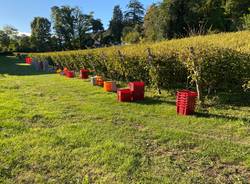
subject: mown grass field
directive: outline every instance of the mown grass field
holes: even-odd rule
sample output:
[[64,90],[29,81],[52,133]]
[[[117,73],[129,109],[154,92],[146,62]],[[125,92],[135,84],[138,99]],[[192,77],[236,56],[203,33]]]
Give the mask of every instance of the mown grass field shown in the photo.
[[14,57],[0,57],[0,183],[110,183],[219,183],[249,183],[250,179],[250,98],[249,94],[222,94],[210,101],[214,105],[208,108],[208,112],[198,113],[193,116],[185,117],[176,115],[175,106],[175,99],[174,94],[164,91],[162,97],[154,97],[150,91],[146,92],[147,98],[144,102],[136,103],[118,103],[114,93],[105,93],[100,87],[92,87],[89,82],[77,79],[68,79],[56,74],[37,73],[31,67],[21,63]]

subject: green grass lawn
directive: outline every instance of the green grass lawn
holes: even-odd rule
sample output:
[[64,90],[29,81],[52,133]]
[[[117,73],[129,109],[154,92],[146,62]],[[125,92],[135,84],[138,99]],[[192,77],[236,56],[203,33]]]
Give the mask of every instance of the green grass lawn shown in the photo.
[[0,57],[0,183],[75,183],[179,183],[250,183],[250,98],[248,94],[237,96],[225,94],[218,99],[214,98],[215,106],[208,107],[208,113],[199,113],[193,116],[185,117],[176,115],[175,97],[164,90],[162,97],[154,97],[151,92],[146,92],[147,100],[139,103],[118,103],[116,99],[116,93],[105,93],[102,88],[91,86],[89,82],[77,79],[70,79],[54,74],[38,73],[29,66],[19,62],[13,57]]

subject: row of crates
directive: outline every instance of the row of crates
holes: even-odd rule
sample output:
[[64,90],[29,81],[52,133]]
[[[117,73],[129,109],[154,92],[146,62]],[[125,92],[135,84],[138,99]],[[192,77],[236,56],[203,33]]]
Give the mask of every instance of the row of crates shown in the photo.
[[[145,85],[144,82],[131,82],[127,84],[129,88],[123,89],[117,89],[116,83],[113,81],[104,81],[102,77],[100,76],[93,76],[95,77],[91,77],[91,83],[92,85],[103,86],[104,90],[108,92],[117,92],[117,97],[118,101],[123,102],[139,101],[144,100],[145,89]],[[176,97],[176,108],[177,114],[186,115],[190,115],[194,113],[196,105],[197,93],[189,90],[182,90],[177,92]],[[75,73],[74,71],[70,71],[66,68],[63,69],[65,70],[59,72],[62,72],[63,76],[64,75],[69,78],[73,78],[75,77]],[[80,69],[80,79],[88,79],[90,71],[86,69],[82,69],[81,71]],[[25,61],[28,64],[32,64],[32,58],[26,56]]]
[[[75,76],[75,72],[73,71],[71,71],[66,68],[65,67],[63,71],[59,70],[57,72],[62,74],[63,75],[64,75],[69,78],[74,78]],[[89,77],[89,72],[91,71],[83,69],[81,70],[80,71],[80,76],[78,76],[82,79],[88,79]]]
[[[99,86],[103,86],[104,90],[108,92],[116,92],[118,101],[123,102],[141,101],[144,100],[145,88],[145,83],[143,82],[132,82],[128,83],[128,88],[124,89],[117,89],[116,83],[113,81],[104,81],[104,79],[100,76],[93,76],[95,77],[91,77],[91,84],[94,85]],[[189,90],[181,90],[177,92],[176,97],[176,108],[177,114],[184,115],[190,115],[194,113],[196,105],[197,93]],[[83,69],[84,70],[80,70],[80,78],[83,79],[88,79],[89,77],[89,72],[91,71],[87,70]],[[64,73],[67,77],[71,78],[75,77],[75,73],[73,71],[69,71],[66,69],[64,69]]]
[[33,58],[27,57],[25,59],[25,63],[33,66],[36,70],[37,71],[54,71],[54,70],[53,68],[49,68],[49,62],[46,61],[42,62],[37,61],[33,60],[31,59]]
[[144,100],[144,91],[145,86],[144,82],[132,82],[128,83],[128,87],[130,88],[124,89],[117,89],[116,83],[113,81],[104,81],[102,77],[100,76],[93,76],[95,77],[91,77],[91,81],[92,85],[103,86],[104,90],[107,92],[117,92],[117,97],[118,101],[123,102],[139,101]]
[[[117,92],[117,97],[118,101],[123,102],[141,101],[144,100],[145,88],[145,83],[143,82],[132,82],[128,83],[128,88],[124,89],[117,89],[116,83],[113,81],[104,81],[102,77],[100,76],[95,76],[90,78],[92,79],[90,80],[92,85],[103,86],[104,90],[108,92]],[[176,97],[176,108],[177,114],[184,115],[190,115],[194,113],[196,105],[197,93],[189,90],[182,90],[177,92]],[[83,79],[88,79],[89,70],[80,70],[80,78]],[[73,71],[69,71],[65,70],[65,75],[70,78],[73,78],[75,75]]]
[[99,86],[103,87],[104,91],[109,92],[117,92],[117,88],[116,83],[115,81],[103,81],[105,80],[101,77],[103,76],[95,76],[90,78],[92,79],[90,80],[92,85],[95,86]]
[[[116,83],[113,81],[103,81],[105,80],[101,77],[103,76],[94,76],[90,78],[90,80],[91,84],[95,86],[102,86],[106,92],[117,92],[117,97],[118,101],[123,102],[139,101],[144,100],[145,86],[144,82],[132,82],[128,83],[128,87],[130,88],[124,89],[117,89]],[[89,73],[90,71],[85,69],[81,69],[83,70],[80,70],[80,76],[78,76],[82,79],[88,79],[89,77]],[[66,77],[71,78],[75,77],[75,73],[74,71],[70,71],[65,68],[63,71],[63,73]]]

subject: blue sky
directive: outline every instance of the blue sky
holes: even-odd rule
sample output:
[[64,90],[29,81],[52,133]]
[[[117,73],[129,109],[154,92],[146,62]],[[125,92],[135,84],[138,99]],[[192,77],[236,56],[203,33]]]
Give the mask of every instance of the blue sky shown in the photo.
[[[21,32],[30,32],[30,23],[35,16],[39,16],[46,17],[50,19],[50,8],[55,5],[59,6],[62,5],[79,6],[84,13],[88,13],[92,11],[94,12],[95,18],[100,18],[104,24],[105,28],[108,25],[109,21],[112,16],[112,11],[114,6],[118,4],[124,11],[129,0],[1,0],[0,13],[0,28],[5,25],[11,25],[17,28]],[[145,8],[146,8],[153,3],[159,2],[161,0],[139,0],[144,4]]]

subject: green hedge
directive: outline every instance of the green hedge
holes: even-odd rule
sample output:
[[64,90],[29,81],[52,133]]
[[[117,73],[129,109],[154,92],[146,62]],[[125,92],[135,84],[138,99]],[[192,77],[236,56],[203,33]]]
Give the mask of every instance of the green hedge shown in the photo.
[[[98,73],[110,79],[123,81],[144,80],[148,85],[169,88],[175,87],[178,84],[185,84],[188,78],[193,76],[191,67],[188,62],[193,54],[200,64],[203,88],[221,89],[225,90],[232,89],[241,89],[242,85],[250,78],[250,31],[244,31],[246,32],[228,33],[195,37],[149,44],[143,44],[122,46],[87,50],[44,53],[34,53],[29,55],[34,59],[38,61],[50,61],[62,67],[66,67],[72,70],[78,70],[82,68],[94,69]],[[194,52],[191,53],[190,48],[193,48]]]

